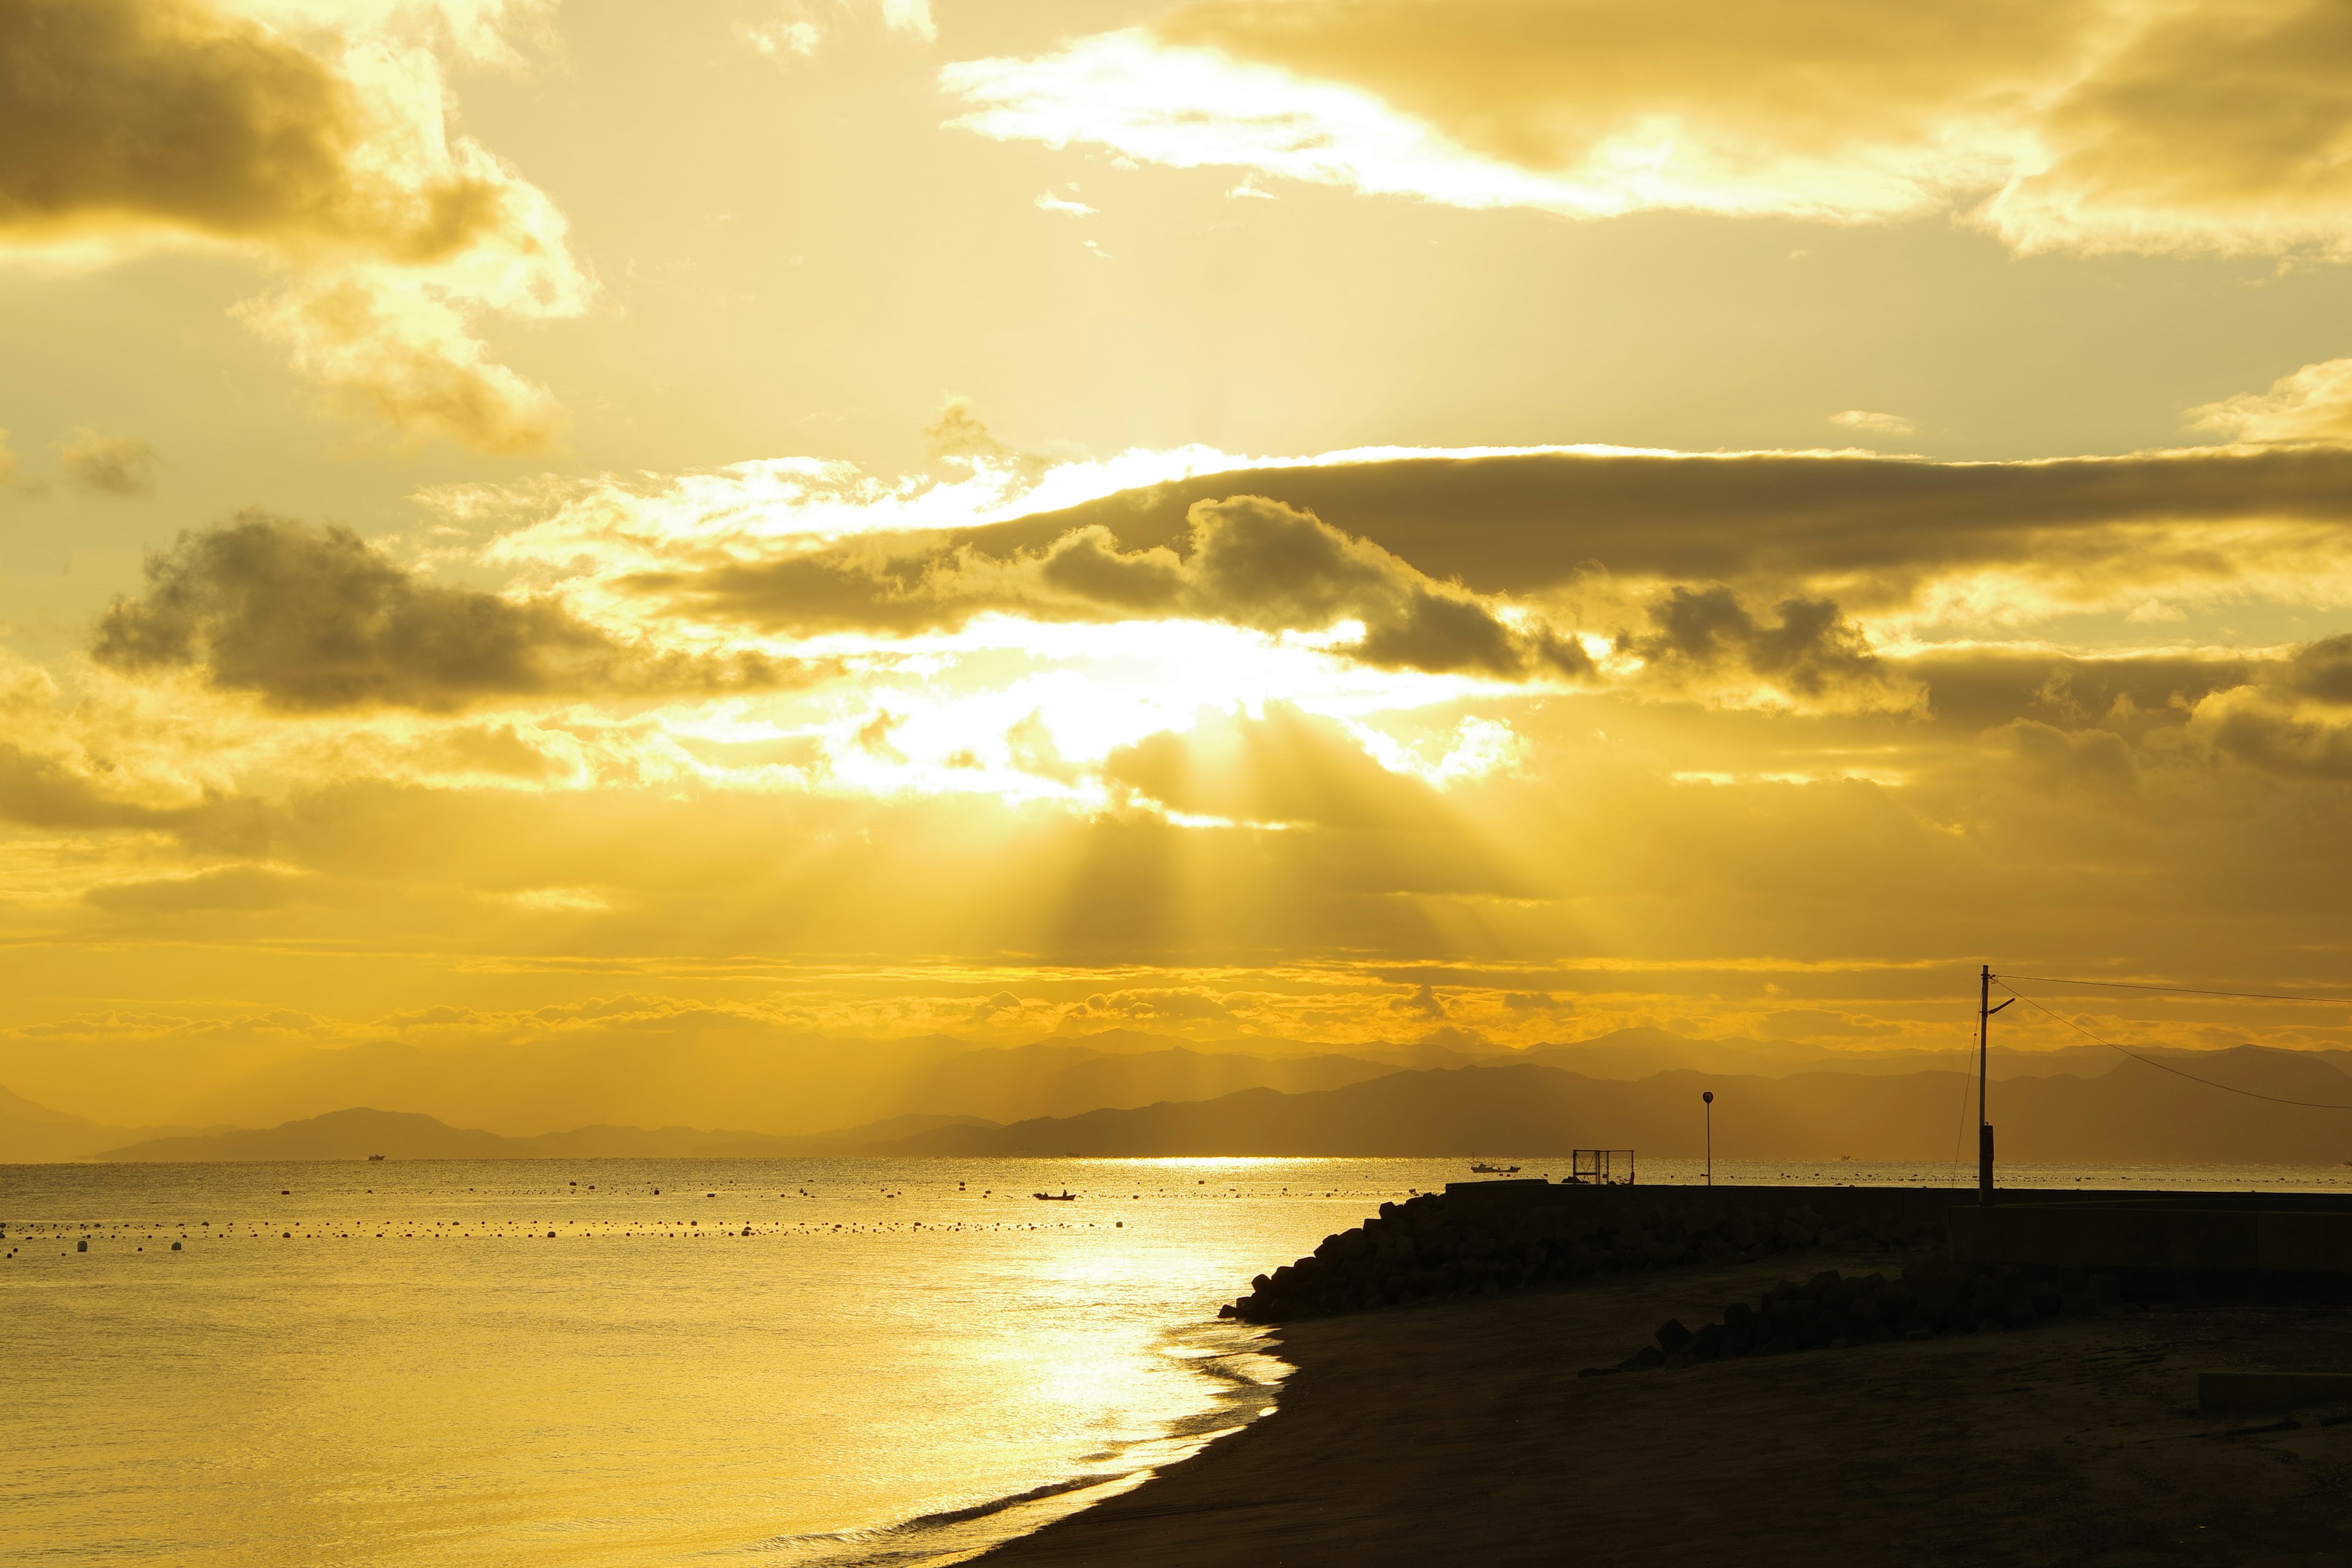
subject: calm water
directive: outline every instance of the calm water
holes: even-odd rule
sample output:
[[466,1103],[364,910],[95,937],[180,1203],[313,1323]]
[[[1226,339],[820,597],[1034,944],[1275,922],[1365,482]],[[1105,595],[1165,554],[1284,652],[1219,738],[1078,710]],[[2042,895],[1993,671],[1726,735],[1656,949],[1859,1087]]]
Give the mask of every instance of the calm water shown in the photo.
[[[230,1566],[948,1563],[1121,1486],[1263,1409],[1282,1373],[1250,1330],[1214,1321],[1216,1303],[1386,1201],[1465,1176],[1462,1161],[1065,1161],[436,1163],[319,1165],[0,1167],[0,1562]],[[2294,1188],[2352,1187],[2352,1170],[2014,1168],[2017,1183]],[[1950,1167],[1718,1162],[1717,1182],[1945,1182]],[[1695,1180],[1696,1162],[1654,1162],[1643,1180]],[[1031,1192],[1068,1188],[1077,1202],[1040,1204]]]

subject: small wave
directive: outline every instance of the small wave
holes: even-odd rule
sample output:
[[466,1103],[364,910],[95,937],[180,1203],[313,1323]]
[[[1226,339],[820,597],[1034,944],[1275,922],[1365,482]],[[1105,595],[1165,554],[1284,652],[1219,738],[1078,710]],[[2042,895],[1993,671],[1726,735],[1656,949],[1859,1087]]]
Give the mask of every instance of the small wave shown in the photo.
[[889,1525],[854,1531],[772,1537],[713,1555],[757,1554],[840,1568],[880,1568],[950,1560],[996,1543],[1001,1537],[992,1534],[985,1540],[939,1539],[962,1533],[958,1527],[986,1521],[1016,1510],[1096,1489],[1140,1482],[1149,1473],[1148,1469],[1118,1473],[1084,1475],[961,1507],[919,1515]]
[[[847,1531],[776,1536],[709,1553],[715,1556],[752,1555],[800,1568],[946,1568],[1149,1479],[1160,1468],[1196,1452],[1215,1437],[1247,1426],[1276,1405],[1277,1390],[1292,1368],[1269,1350],[1265,1331],[1219,1321],[1171,1325],[1159,1334],[1161,1352],[1209,1384],[1209,1407],[1164,1422],[1155,1433],[1077,1457],[1078,1464],[1119,1464],[1119,1469],[1087,1473],[963,1506],[929,1512],[888,1524]],[[1033,1517],[1008,1519],[1025,1510]]]

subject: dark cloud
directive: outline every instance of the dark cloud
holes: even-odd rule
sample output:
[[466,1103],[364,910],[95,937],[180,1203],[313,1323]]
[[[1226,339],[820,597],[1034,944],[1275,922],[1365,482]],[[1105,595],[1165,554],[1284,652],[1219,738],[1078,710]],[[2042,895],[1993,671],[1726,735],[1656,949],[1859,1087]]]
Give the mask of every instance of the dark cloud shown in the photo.
[[2176,728],[2204,699],[2249,684],[2262,661],[2231,655],[2137,655],[2094,658],[2013,649],[1967,647],[1949,651],[1929,650],[1898,661],[1903,673],[1927,689],[1927,710],[1939,724],[1972,732],[1991,730],[2023,717],[2066,730],[2092,724],[2134,738],[2154,728]]
[[1350,618],[1365,626],[1349,655],[1381,666],[1588,679],[1595,673],[1580,642],[1562,628],[1605,616],[1601,632],[1663,591],[1671,624],[1643,629],[1667,651],[1718,611],[1750,616],[1751,625],[1714,627],[1714,644],[1752,670],[1772,669],[1795,689],[1856,673],[1864,658],[1849,619],[1919,606],[1925,591],[1958,574],[1985,570],[2042,584],[2054,602],[2089,604],[2159,584],[2266,589],[2268,580],[2330,570],[2352,521],[2352,449],[2302,447],[2212,449],[2043,462],[1958,464],[1851,455],[1761,453],[1722,456],[1565,453],[1399,459],[1239,471],[1147,487],[1055,511],[962,531],[862,536],[772,559],[639,574],[622,583],[681,612],[798,636],[849,629],[899,636],[953,627],[991,610],[1045,621],[1195,616],[1273,631],[1319,630]]
[[1323,631],[1352,620],[1364,627],[1360,640],[1338,651],[1381,668],[1475,672],[1514,680],[1539,674],[1581,678],[1593,668],[1580,643],[1537,625],[1513,626],[1497,605],[1453,583],[1437,581],[1381,546],[1348,535],[1303,510],[1245,493],[1191,503],[1175,541],[1125,549],[1109,526],[1090,521],[1037,539],[995,552],[978,541],[931,535],[860,540],[768,563],[635,576],[628,585],[691,611],[802,636],[845,628],[902,634],[952,627],[991,610],[1050,621],[1101,621],[1188,616],[1271,633]]
[[1792,695],[1817,699],[1839,689],[1885,684],[1888,675],[1862,634],[1832,602],[1801,597],[1786,598],[1776,606],[1778,624],[1764,623],[1747,609],[1730,589],[1718,585],[1703,590],[1675,586],[1664,601],[1649,607],[1653,631],[1621,636],[1620,647],[1657,664],[1698,672],[1741,671],[1761,678]]
[[2282,777],[2340,781],[2352,780],[2352,727],[2317,722],[2298,717],[2292,710],[2258,700],[2219,703],[2207,713],[2205,733],[2215,749],[2227,757]]
[[1804,584],[1822,577],[1865,576],[1892,599],[1927,574],[1976,567],[2019,566],[2047,574],[2166,569],[2225,582],[2262,564],[2260,548],[2206,542],[2197,525],[2294,522],[2323,542],[2352,521],[2352,448],[2297,447],[2258,450],[2223,448],[2015,463],[1951,463],[1843,454],[1680,455],[1564,453],[1391,459],[1203,475],[936,539],[928,548],[1008,558],[1097,525],[1125,552],[1182,546],[1196,503],[1244,493],[1275,500],[1411,563],[1417,571],[1482,595],[1525,595],[1573,586],[1597,569],[1638,581]]
[[64,829],[143,828],[171,826],[181,815],[120,798],[107,790],[101,778],[69,760],[42,754],[0,740],[0,817],[37,827]]
[[159,456],[151,445],[126,437],[103,436],[86,429],[61,449],[60,459],[64,470],[79,487],[97,493],[121,498],[142,497],[152,493]]
[[226,526],[183,535],[173,548],[148,558],[144,595],[116,600],[99,623],[90,652],[100,664],[128,673],[196,668],[215,688],[253,693],[281,710],[318,710],[379,705],[444,710],[494,698],[763,689],[805,681],[809,669],[753,655],[711,658],[625,646],[549,600],[521,600],[426,581],[399,566],[341,527],[320,528],[250,511]]
[[2296,696],[2336,706],[2352,706],[2352,636],[2339,636],[2310,644],[2300,649],[2277,681]]
[[2077,788],[2126,794],[2138,785],[2138,767],[2130,743],[2123,735],[2100,728],[2068,730],[2033,720],[2018,720],[1998,732],[2036,784],[2044,788]]
[[0,5],[0,247],[91,241],[117,247],[184,237],[239,247],[280,268],[288,281],[274,296],[241,305],[236,314],[289,346],[296,367],[325,387],[333,405],[384,422],[409,446],[438,435],[479,450],[522,451],[551,446],[564,417],[548,390],[490,361],[469,322],[484,310],[539,319],[579,314],[593,289],[568,253],[563,219],[545,195],[467,138],[452,134],[434,56],[404,39],[367,36],[364,13],[317,16],[322,52],[200,0],[8,0]]
[[446,258],[500,222],[501,192],[495,184],[462,177],[420,186],[402,185],[356,158],[370,131],[347,83],[321,60],[269,30],[193,0],[11,0],[0,8],[0,230],[37,235],[114,231],[143,222],[223,237],[351,246],[412,263]]

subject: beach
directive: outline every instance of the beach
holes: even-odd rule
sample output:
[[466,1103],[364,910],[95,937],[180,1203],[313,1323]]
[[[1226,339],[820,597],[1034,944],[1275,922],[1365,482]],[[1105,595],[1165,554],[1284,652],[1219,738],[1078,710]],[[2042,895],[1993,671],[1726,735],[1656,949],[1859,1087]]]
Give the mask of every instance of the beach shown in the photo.
[[990,1568],[1084,1564],[1674,1563],[2321,1564],[2352,1554],[2352,1509],[2345,1502],[2352,1424],[2319,1426],[2328,1409],[2298,1412],[2294,1429],[2242,1433],[2274,1417],[2205,1418],[2195,1412],[2197,1371],[2352,1368],[2352,1324],[2340,1310],[2247,1308],[2157,1310],[2025,1329],[1592,1377],[1581,1368],[1616,1365],[1671,1317],[1696,1327],[1732,1302],[1822,1268],[1894,1273],[1901,1258],[1852,1253],[1677,1269],[1537,1292],[1293,1322],[1269,1332],[1274,1352],[1295,1366],[1276,1412],[1125,1493],[985,1554]]

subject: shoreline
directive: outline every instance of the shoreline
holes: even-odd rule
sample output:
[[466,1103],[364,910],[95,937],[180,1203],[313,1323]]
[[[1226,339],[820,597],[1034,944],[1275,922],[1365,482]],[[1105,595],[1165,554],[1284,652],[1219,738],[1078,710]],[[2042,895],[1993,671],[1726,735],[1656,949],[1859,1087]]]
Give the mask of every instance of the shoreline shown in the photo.
[[2321,1564],[2352,1554],[2352,1521],[2338,1479],[2352,1465],[2352,1422],[2226,1436],[2247,1423],[2197,1415],[2193,1374],[2200,1370],[2352,1367],[2352,1316],[2335,1309],[2233,1307],[2165,1310],[1912,1342],[1814,1351],[1619,1376],[1579,1377],[1586,1366],[1614,1366],[1673,1316],[1692,1323],[1786,1277],[1824,1269],[1893,1272],[1905,1259],[1883,1253],[1826,1253],[1727,1267],[1688,1267],[1564,1288],[1292,1322],[1268,1331],[1269,1351],[1295,1367],[1272,1411],[1131,1489],[977,1556],[992,1568],[1092,1564],[1420,1564],[1438,1562],[1813,1564],[1827,1553],[1859,1563]]

